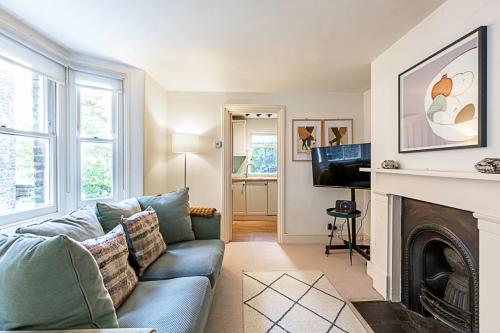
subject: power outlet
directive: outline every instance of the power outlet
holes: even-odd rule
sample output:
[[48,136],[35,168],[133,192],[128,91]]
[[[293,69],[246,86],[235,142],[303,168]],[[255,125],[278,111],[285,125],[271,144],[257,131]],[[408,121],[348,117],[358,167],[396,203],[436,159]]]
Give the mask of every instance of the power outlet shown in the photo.
[[334,227],[332,223],[328,223],[327,226],[327,230],[332,230],[332,228],[335,230],[337,230],[337,226]]

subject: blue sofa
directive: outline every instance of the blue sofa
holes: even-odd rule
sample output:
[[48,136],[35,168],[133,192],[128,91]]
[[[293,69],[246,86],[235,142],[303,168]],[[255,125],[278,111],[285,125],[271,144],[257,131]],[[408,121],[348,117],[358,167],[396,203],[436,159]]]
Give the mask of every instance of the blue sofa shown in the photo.
[[216,212],[210,217],[201,217],[191,216],[192,227],[196,240],[168,244],[166,253],[157,259],[145,272],[131,295],[116,311],[119,328],[110,328],[104,327],[100,329],[72,330],[68,332],[151,332],[155,331],[159,333],[203,333],[209,312],[215,287],[221,269],[225,246],[220,239],[220,214]]
[[167,252],[147,269],[133,293],[117,311],[118,322],[121,328],[154,328],[160,333],[180,332],[193,333],[203,332],[209,311],[215,286],[221,269],[225,245],[220,239],[220,214],[216,213],[211,218],[197,217],[191,217],[196,240],[186,241],[168,245]]

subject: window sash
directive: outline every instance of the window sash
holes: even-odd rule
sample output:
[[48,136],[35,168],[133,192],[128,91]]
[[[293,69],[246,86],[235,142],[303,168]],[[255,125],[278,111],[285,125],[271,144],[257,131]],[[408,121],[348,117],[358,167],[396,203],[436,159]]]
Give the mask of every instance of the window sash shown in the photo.
[[1,221],[0,225],[14,222],[25,219],[29,219],[48,214],[54,213],[58,211],[57,188],[57,136],[44,133],[35,133],[31,132],[23,133],[18,133],[24,131],[19,131],[7,129],[0,129],[0,134],[10,135],[18,137],[46,139],[49,143],[49,154],[48,158],[49,162],[49,183],[48,198],[49,204],[42,207],[29,209],[10,213],[4,215],[0,215]]
[[[94,76],[86,73],[76,72],[75,77],[75,85],[76,93],[75,97],[76,109],[77,153],[76,151],[77,171],[77,182],[76,186],[78,206],[93,205],[99,201],[117,201],[121,196],[120,184],[124,181],[120,179],[120,168],[122,168],[123,161],[119,149],[119,137],[118,133],[121,123],[119,114],[122,108],[122,101],[119,100],[122,98],[121,89],[112,89],[121,86],[121,83],[116,85],[103,86],[102,82],[113,81],[119,81],[111,79],[104,79],[99,76]],[[94,198],[90,199],[84,199],[82,194],[82,143],[112,144],[112,176],[113,174],[111,197]],[[112,138],[85,137],[81,135],[81,111],[80,88],[109,91],[113,92],[112,97],[112,108],[111,112],[112,128]],[[92,85],[92,78],[94,77],[96,85]],[[85,78],[85,83],[80,79],[83,77]]]
[[45,206],[14,212],[0,216],[1,220],[0,225],[9,224],[17,221],[35,218],[41,216],[58,212],[59,207],[58,194],[57,164],[58,156],[57,123],[57,113],[59,100],[58,83],[49,78],[45,77],[43,81],[45,94],[44,103],[44,107],[48,116],[47,132],[41,132],[21,130],[16,129],[5,126],[0,126],[0,134],[13,136],[22,138],[43,139],[48,140],[49,153],[48,157],[49,179],[48,198],[49,204]]

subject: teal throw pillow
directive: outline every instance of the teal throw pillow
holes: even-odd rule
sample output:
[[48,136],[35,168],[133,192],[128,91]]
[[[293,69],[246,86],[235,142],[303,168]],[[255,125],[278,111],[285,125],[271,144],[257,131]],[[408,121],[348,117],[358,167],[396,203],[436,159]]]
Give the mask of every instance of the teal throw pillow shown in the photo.
[[148,207],[152,207],[157,214],[160,230],[164,240],[167,244],[176,242],[194,240],[195,236],[192,227],[189,209],[189,188],[183,188],[183,189],[163,195],[139,197],[138,200],[141,206],[142,210],[144,210]]
[[105,287],[97,264],[91,253],[80,244],[67,236],[61,235],[50,238],[31,235],[0,235],[0,330],[52,330],[90,328],[117,328],[118,324],[116,315],[111,297]]
[[93,209],[88,207],[87,207],[74,211],[60,218],[50,220],[40,223],[18,228],[15,233],[22,234],[34,234],[34,235],[50,237],[60,235],[65,235],[77,241],[81,241],[102,236],[105,234],[97,218]]
[[127,218],[141,211],[141,206],[136,198],[130,198],[117,203],[113,203],[99,202],[96,203],[96,209],[97,215],[101,224],[103,228],[106,233],[114,229],[118,225],[120,225],[121,219],[122,217]]

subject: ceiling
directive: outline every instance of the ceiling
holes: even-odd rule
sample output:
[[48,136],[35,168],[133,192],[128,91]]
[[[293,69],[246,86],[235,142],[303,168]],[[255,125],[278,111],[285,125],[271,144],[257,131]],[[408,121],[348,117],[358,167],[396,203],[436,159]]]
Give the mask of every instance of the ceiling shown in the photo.
[[125,63],[145,70],[167,90],[182,91],[269,92],[286,91],[319,91],[360,92],[370,87],[370,62],[442,3],[443,0],[183,0],[0,0],[0,8],[66,48],[76,52],[100,57]]

